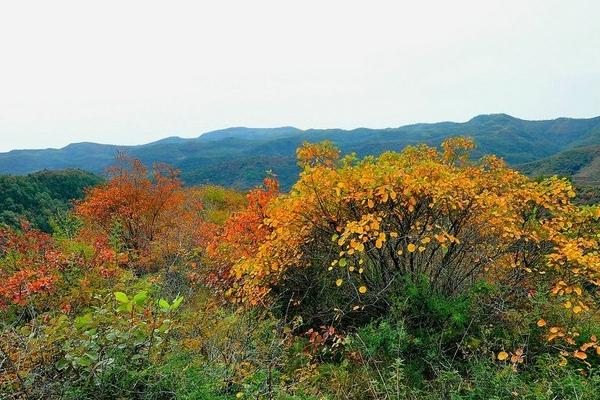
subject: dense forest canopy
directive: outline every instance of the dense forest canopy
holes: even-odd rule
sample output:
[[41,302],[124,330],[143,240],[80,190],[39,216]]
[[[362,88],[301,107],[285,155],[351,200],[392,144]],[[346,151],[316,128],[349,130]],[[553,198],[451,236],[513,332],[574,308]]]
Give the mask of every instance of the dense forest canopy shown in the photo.
[[51,219],[59,217],[63,213],[70,209],[72,200],[81,199],[84,195],[85,189],[94,186],[103,180],[99,176],[80,170],[64,170],[60,171],[43,171],[23,176],[14,176],[0,175],[0,225],[4,224],[14,227],[20,226],[22,220],[28,221],[36,228],[47,232],[51,232]]
[[296,149],[295,162],[301,173],[289,190],[282,189],[276,175],[263,176],[263,184],[245,193],[221,187],[184,185],[176,168],[163,164],[146,165],[137,159],[120,156],[104,182],[80,172],[66,171],[68,186],[48,176],[35,184],[36,174],[6,182],[24,182],[31,187],[23,199],[36,199],[36,189],[62,200],[74,193],[82,197],[48,226],[24,224],[0,228],[0,394],[6,398],[259,399],[595,399],[600,388],[600,353],[598,309],[600,278],[600,205],[577,205],[576,189],[568,179],[556,177],[530,179],[493,155],[480,157],[471,138],[453,137],[436,146],[420,144],[370,157],[344,153],[331,142],[305,143]]

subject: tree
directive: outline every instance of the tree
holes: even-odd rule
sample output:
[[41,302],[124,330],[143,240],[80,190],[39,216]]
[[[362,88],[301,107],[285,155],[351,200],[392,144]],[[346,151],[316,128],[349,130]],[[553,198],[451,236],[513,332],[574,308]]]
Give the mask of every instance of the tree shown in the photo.
[[296,154],[298,161],[297,163],[299,167],[304,168],[319,165],[323,165],[331,168],[339,158],[340,152],[331,141],[327,140],[317,144],[308,142],[305,141],[297,150]]
[[117,158],[118,164],[110,170],[110,180],[104,184],[89,190],[85,199],[77,203],[76,213],[92,227],[96,228],[108,235],[116,229],[120,231],[119,236],[125,249],[138,253],[143,252],[154,239],[172,223],[175,212],[180,208],[184,201],[181,188],[181,183],[177,177],[177,171],[165,165],[155,165],[150,177],[147,170],[139,160],[133,160],[121,155]]
[[206,278],[209,284],[217,288],[227,287],[233,283],[235,278],[231,274],[233,265],[240,260],[254,256],[262,243],[266,240],[270,230],[264,223],[268,206],[279,194],[279,188],[278,181],[272,177],[266,177],[263,182],[263,187],[253,189],[246,195],[247,203],[245,208],[232,214],[226,221],[220,234],[214,236],[207,247],[207,255],[210,272]]
[[[564,305],[579,315],[595,302],[600,264],[597,231],[600,212],[597,207],[581,208],[570,203],[575,194],[569,181],[556,178],[535,182],[508,167],[497,157],[485,157],[477,161],[470,161],[468,155],[474,144],[466,138],[453,138],[443,143],[441,151],[424,145],[406,148],[402,153],[387,152],[378,157],[347,157],[335,162],[328,158],[316,158],[314,162],[302,162],[304,170],[289,194],[277,197],[265,210],[264,228],[269,234],[252,254],[238,259],[231,269],[233,297],[239,302],[253,304],[278,298],[314,323],[354,323],[367,313],[370,318],[385,313],[392,297],[402,288],[402,281],[426,279],[432,291],[449,296],[463,292],[477,281],[503,282],[523,294],[528,293],[540,278],[551,280],[556,295],[577,297]],[[311,154],[322,152],[318,145],[311,145]]]
[[59,276],[59,270],[61,262],[61,257],[50,236],[44,233],[31,229],[29,224],[23,223],[20,232],[9,228],[0,228],[0,279],[3,283],[0,287],[0,309],[4,309],[11,305],[20,307],[24,307],[35,301],[39,297],[52,291]]

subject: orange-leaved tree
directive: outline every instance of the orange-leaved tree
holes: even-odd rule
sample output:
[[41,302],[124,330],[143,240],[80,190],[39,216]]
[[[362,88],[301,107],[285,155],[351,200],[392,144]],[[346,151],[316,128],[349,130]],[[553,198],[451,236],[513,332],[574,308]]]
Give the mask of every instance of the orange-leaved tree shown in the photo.
[[[216,288],[230,287],[228,293],[232,293],[231,285],[237,286],[236,278],[231,275],[232,267],[237,261],[253,257],[261,244],[266,240],[270,230],[264,223],[267,208],[272,200],[279,196],[279,185],[276,177],[266,177],[263,182],[263,186],[250,190],[246,196],[247,204],[243,209],[234,213],[228,218],[219,234],[214,236],[207,247],[207,260],[210,270],[207,280],[210,285]],[[256,291],[263,291],[267,288],[256,287]],[[255,297],[250,301],[261,299],[262,295]]]
[[0,309],[4,309],[8,306],[13,305],[21,307],[28,305],[35,301],[37,297],[43,297],[55,289],[55,284],[59,277],[60,255],[52,239],[48,234],[32,229],[28,223],[22,223],[21,232],[7,228],[0,228],[0,282]]
[[184,252],[189,254],[208,232],[201,217],[202,204],[194,190],[183,188],[176,170],[164,164],[155,165],[150,173],[140,161],[120,155],[117,165],[109,170],[110,179],[104,184],[89,190],[85,198],[76,204],[75,212],[84,222],[83,236],[87,236],[87,240],[100,236],[100,242],[109,238],[117,255],[126,255],[133,261],[146,267],[161,258],[181,258]]

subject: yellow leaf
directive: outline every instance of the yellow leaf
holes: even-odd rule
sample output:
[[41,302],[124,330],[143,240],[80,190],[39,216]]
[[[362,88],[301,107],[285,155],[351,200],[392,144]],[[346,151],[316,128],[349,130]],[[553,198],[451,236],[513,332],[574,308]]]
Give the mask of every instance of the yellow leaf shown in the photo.
[[565,357],[561,357],[561,361],[559,362],[559,366],[564,367],[562,366],[566,366],[568,362],[566,358]]
[[537,326],[540,327],[544,327],[546,325],[546,321],[543,319],[539,319],[541,320],[537,321]]
[[336,286],[338,286],[338,287],[342,285],[343,281],[342,279],[337,279],[336,282]]
[[416,245],[412,243],[409,243],[407,247],[407,250],[412,253],[413,252],[416,250]]
[[574,306],[572,310],[573,312],[573,313],[577,314],[581,312],[582,310],[582,308],[581,307],[577,305],[578,306]]
[[367,290],[366,286],[360,286],[359,289],[358,289],[361,294],[363,294],[367,292]]
[[517,348],[519,349],[515,350],[515,354],[518,356],[522,356],[524,352],[525,351],[521,348]]
[[579,350],[576,350],[573,355],[577,358],[583,360],[585,360],[587,358],[587,354],[586,353]]
[[509,356],[510,355],[506,352],[502,351],[500,352],[499,352],[497,356],[498,360],[502,361],[506,360]]

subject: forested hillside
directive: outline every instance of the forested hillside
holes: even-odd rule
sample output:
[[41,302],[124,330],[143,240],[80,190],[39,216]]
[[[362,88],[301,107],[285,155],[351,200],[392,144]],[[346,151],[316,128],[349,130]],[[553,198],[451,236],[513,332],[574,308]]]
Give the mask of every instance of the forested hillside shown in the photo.
[[[32,186],[21,198],[35,198],[35,189],[59,197],[81,192],[83,185],[98,183],[45,233],[26,225],[0,228],[0,392],[0,399],[166,399],[391,400],[564,399],[595,400],[600,392],[600,302],[600,205],[576,205],[576,190],[569,180],[555,177],[532,180],[494,156],[479,157],[470,138],[452,137],[437,146],[418,145],[367,157],[344,153],[331,142],[305,143],[295,150],[295,163],[302,171],[289,191],[283,192],[276,177],[266,174],[261,185],[245,193],[212,185],[183,185],[176,169],[167,165],[146,166],[138,159],[120,157],[104,182],[77,171],[7,179],[16,194],[21,183]],[[67,187],[59,177],[69,176]],[[211,135],[203,140],[221,140]]]
[[[360,156],[377,155],[385,151],[398,151],[409,145],[421,143],[436,146],[449,136],[464,135],[472,137],[477,145],[474,155],[495,154],[502,157],[513,166],[536,161],[581,146],[600,145],[600,117],[589,119],[575,119],[563,118],[545,121],[526,121],[503,114],[480,115],[464,123],[447,122],[428,124],[419,124],[387,129],[371,129],[361,128],[348,131],[337,129],[317,129],[301,130],[291,127],[268,129],[233,128],[207,133],[193,139],[170,137],[156,142],[138,146],[121,146],[86,143],[72,144],[61,149],[33,150],[18,150],[0,154],[0,173],[24,174],[42,169],[80,168],[96,173],[102,173],[112,162],[117,152],[123,151],[149,165],[155,162],[165,162],[181,170],[183,181],[188,185],[209,183],[246,189],[259,185],[266,171],[273,171],[278,177],[282,188],[289,189],[298,176],[294,150],[304,141],[318,142],[324,140],[331,140],[345,153],[355,152]],[[532,171],[538,168],[527,167]]]
[[36,228],[47,232],[51,231],[50,221],[70,209],[72,200],[81,199],[86,188],[96,185],[103,180],[98,176],[81,170],[64,170],[62,171],[43,171],[23,176],[14,176],[0,175],[0,225],[4,224],[14,227],[19,227],[22,220],[27,220]]
[[521,165],[520,168],[524,172],[533,176],[546,176],[555,175],[568,176],[572,178],[574,182],[583,185],[592,185],[596,186],[600,185],[600,146],[588,146],[565,151],[553,156],[529,163]]

